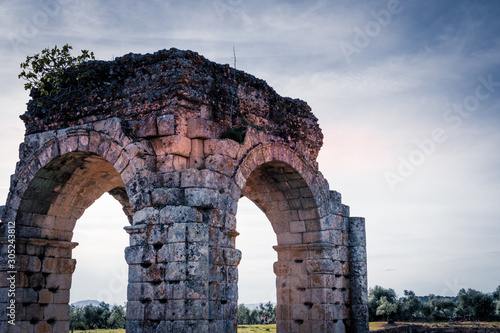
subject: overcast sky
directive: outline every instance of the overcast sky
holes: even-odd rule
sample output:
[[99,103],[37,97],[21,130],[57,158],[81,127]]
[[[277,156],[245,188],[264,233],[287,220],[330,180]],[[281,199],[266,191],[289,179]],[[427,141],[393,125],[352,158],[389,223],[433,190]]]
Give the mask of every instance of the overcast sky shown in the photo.
[[[500,5],[495,1],[409,1],[252,1],[234,0],[196,1],[0,0],[0,114],[2,151],[0,163],[0,203],[6,201],[10,176],[14,171],[19,143],[23,140],[24,126],[19,118],[29,97],[18,77],[19,65],[25,58],[46,48],[69,43],[77,53],[82,49],[92,50],[98,59],[109,60],[127,53],[149,53],[173,47],[193,50],[218,63],[233,63],[233,45],[237,55],[237,68],[265,80],[281,95],[306,100],[318,118],[325,137],[319,159],[320,169],[334,189],[342,193],[344,203],[351,207],[351,216],[366,216],[368,249],[368,285],[394,288],[400,296],[406,288],[420,294],[456,295],[461,287],[491,292],[500,284]],[[70,301],[97,299],[122,304],[126,299],[126,267],[122,251],[129,241],[122,228],[127,222],[117,203],[104,197],[90,208],[77,224],[74,240],[81,244],[74,252],[77,264]],[[239,207],[238,246],[244,253],[240,269],[240,303],[252,303],[276,299],[272,266],[276,256],[271,246],[276,244],[276,238],[265,216],[248,201],[242,200]]]

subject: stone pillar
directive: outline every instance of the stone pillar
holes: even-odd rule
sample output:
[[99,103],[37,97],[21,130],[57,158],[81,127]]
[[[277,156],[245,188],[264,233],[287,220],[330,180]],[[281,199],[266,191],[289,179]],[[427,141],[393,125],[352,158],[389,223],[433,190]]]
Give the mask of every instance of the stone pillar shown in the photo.
[[349,253],[350,275],[351,305],[351,318],[349,332],[360,333],[369,331],[368,310],[367,277],[367,261],[366,246],[365,219],[360,217],[349,217]]
[[[10,299],[6,299],[10,285],[8,278],[15,279],[15,302],[16,309],[15,326],[2,322],[2,331],[7,332],[29,332],[32,328],[34,332],[64,332],[69,331],[69,295],[71,284],[71,278],[77,262],[71,258],[71,251],[78,243],[59,241],[52,241],[41,239],[16,238],[16,244],[15,269],[7,265],[0,273],[1,278],[0,287],[2,294],[2,308],[6,308]],[[8,253],[9,243],[2,240],[2,253]],[[3,267],[6,263],[1,263]]]
[[134,225],[125,228],[130,235],[130,246],[126,248],[125,255],[129,268],[129,279],[127,313],[127,332],[189,332],[193,331],[206,332],[235,332],[237,323],[237,266],[241,258],[241,252],[235,249],[236,225],[235,212],[239,190],[229,191],[236,186],[227,176],[206,169],[186,169],[172,173],[162,187],[153,189],[152,194],[152,207],[146,207],[134,214]]
[[[208,284],[209,265],[208,260],[208,225],[203,222],[203,216],[198,209],[186,206],[166,206],[160,210],[147,208],[149,220],[142,224],[137,224],[125,228],[130,235],[130,246],[125,249],[126,260],[129,265],[129,278],[127,312],[127,332],[186,332],[192,330],[203,332],[208,330],[208,297],[209,293]],[[139,221],[134,215],[134,223]]]
[[274,271],[277,276],[276,282],[278,303],[277,314],[277,332],[344,332],[344,320],[348,318],[346,309],[347,283],[346,279],[342,274],[342,266],[339,260],[337,247],[332,244],[322,243],[308,244],[279,246],[273,247],[278,253],[278,261],[274,266]]
[[[189,231],[192,236],[187,238],[194,249],[187,255],[194,255],[193,260],[197,260],[198,255],[203,259],[203,266],[199,268],[199,278],[206,283],[208,288],[208,293],[205,299],[208,303],[207,321],[208,329],[203,331],[216,332],[237,332],[237,322],[238,276],[237,267],[241,259],[241,252],[235,248],[235,239],[238,234],[236,230],[236,209],[240,191],[229,176],[207,169],[189,169],[181,172],[181,187],[184,192],[186,205],[198,209],[202,214],[202,223],[198,225],[196,230],[192,225]],[[192,242],[198,242],[194,246]],[[192,262],[197,265],[201,263]]]

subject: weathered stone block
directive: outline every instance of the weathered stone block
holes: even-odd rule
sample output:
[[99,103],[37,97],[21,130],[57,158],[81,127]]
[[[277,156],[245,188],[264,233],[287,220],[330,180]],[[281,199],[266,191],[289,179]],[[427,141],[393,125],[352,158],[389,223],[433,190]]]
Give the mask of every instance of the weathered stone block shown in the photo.
[[237,164],[235,160],[227,156],[221,155],[211,155],[206,158],[205,163],[206,167],[211,170],[215,171],[228,176],[232,176],[234,174]]
[[145,319],[155,321],[163,320],[165,315],[165,304],[163,304],[158,301],[153,301],[147,305],[144,310],[144,315]]
[[185,157],[189,157],[191,150],[191,140],[185,137],[177,135],[171,135],[158,138],[151,140],[152,145],[155,153],[158,156],[166,155],[170,154],[179,155]]
[[156,119],[157,123],[158,135],[160,136],[164,136],[173,135],[175,130],[175,119],[174,115],[163,115],[157,118]]
[[293,320],[307,320],[308,318],[308,308],[306,305],[300,304],[292,304],[291,307],[291,316]]
[[182,156],[174,155],[167,155],[165,156],[158,156],[156,164],[159,172],[164,173],[170,173],[186,169],[188,165],[188,158]]
[[73,273],[76,266],[76,260],[72,259],[54,258],[44,258],[42,266],[42,272],[45,273],[69,274]]
[[144,319],[144,315],[145,305],[140,301],[129,301],[127,302],[126,311],[126,315],[127,321],[142,320]]
[[349,246],[366,246],[365,223],[365,222],[364,218],[351,217],[350,219],[349,217]]
[[52,319],[59,318],[59,320],[64,321],[69,320],[69,305],[67,304],[47,304],[44,308],[44,319],[47,320]]
[[57,291],[53,293],[53,303],[56,304],[68,304],[70,299],[70,292],[71,291],[67,290],[58,289]]
[[220,193],[218,190],[206,188],[186,188],[185,191],[185,201],[186,205],[194,207],[207,208],[220,208],[221,206],[222,198]]
[[208,224],[192,223],[186,225],[186,229],[187,233],[186,237],[188,242],[198,242],[203,244],[203,243],[208,245],[209,235],[209,228]]
[[41,304],[46,304],[53,303],[54,298],[54,294],[52,292],[47,289],[43,289],[39,292],[38,299],[38,303]]
[[225,263],[230,266],[238,266],[241,260],[242,256],[242,254],[240,250],[236,249],[228,248],[230,249],[224,249],[224,255]]
[[326,259],[316,259],[312,260],[308,260],[306,262],[305,261],[306,265],[307,272],[311,274],[316,273],[324,273],[322,274],[334,273],[334,261]]
[[199,168],[203,168],[205,164],[204,151],[204,145],[203,140],[199,139],[192,139],[191,142],[192,146],[191,148],[191,152],[189,160],[189,168],[197,169]]
[[152,202],[154,206],[174,206],[181,205],[184,200],[184,193],[182,189],[176,188],[158,188],[153,190],[151,194],[152,198]]
[[233,159],[237,158],[238,154],[240,150],[240,145],[235,141],[228,139],[210,139],[204,141],[204,151],[206,155],[225,155]]
[[195,169],[188,169],[181,172],[181,187],[186,188],[195,188],[197,187],[202,188],[221,189],[225,189],[229,188],[230,184],[230,178],[221,174],[208,169],[199,170]]
[[152,246],[130,246],[125,248],[125,258],[128,264],[139,264],[146,263],[153,264],[156,260],[156,252]]
[[209,264],[208,260],[204,260],[202,261],[188,261],[187,264],[187,272],[191,279],[206,279],[209,275],[210,270],[209,269]]
[[213,122],[209,120],[201,118],[190,118],[187,123],[187,134],[188,138],[194,139],[192,138],[206,139],[219,137],[223,133],[223,128],[221,124]]
[[163,224],[171,224],[193,222],[202,222],[203,216],[201,212],[197,209],[193,207],[183,206],[167,206],[160,210],[160,222]]
[[[174,320],[185,319],[185,300],[173,300],[169,302],[168,301],[166,308],[166,314],[165,319],[170,320]],[[181,331],[185,329],[180,330]]]
[[281,233],[277,235],[277,240],[279,244],[287,245],[292,244],[298,244],[302,242],[302,234],[298,233],[288,233],[284,232],[286,233]]
[[[71,276],[67,274],[49,274],[46,278],[46,282],[45,287],[48,289],[70,289],[71,285]],[[30,281],[31,283],[31,278]]]
[[167,188],[175,188],[180,186],[180,172],[170,172],[166,173],[162,173],[161,175],[162,185]]
[[160,212],[156,209],[152,207],[146,207],[134,213],[133,217],[134,225],[147,224],[158,224],[160,221]]
[[156,119],[153,117],[148,117],[142,119],[138,121],[135,121],[131,123],[134,133],[137,137],[153,137],[158,136],[158,130],[156,122]]

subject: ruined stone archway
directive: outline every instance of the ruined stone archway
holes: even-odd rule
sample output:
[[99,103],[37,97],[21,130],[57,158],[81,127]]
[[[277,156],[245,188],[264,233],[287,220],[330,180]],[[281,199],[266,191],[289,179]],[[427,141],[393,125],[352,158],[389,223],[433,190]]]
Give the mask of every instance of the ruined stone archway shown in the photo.
[[[242,163],[242,167],[237,173],[237,179],[247,179],[242,194],[250,199],[266,214],[277,236],[278,245],[274,247],[278,254],[278,260],[273,267],[276,275],[278,332],[340,332],[353,324],[349,315],[352,302],[349,293],[350,270],[349,265],[349,208],[341,204],[339,193],[329,191],[328,184],[314,166],[308,164],[301,155],[283,145],[264,144],[251,151]],[[353,290],[356,294],[361,291]]]
[[[56,108],[38,106],[54,104],[49,97],[35,96],[23,118],[27,131],[7,203],[2,213],[3,254],[8,252],[8,222],[16,221],[17,271],[16,319],[19,326],[36,331],[59,332],[67,327],[67,296],[54,301],[60,290],[68,294],[74,261],[71,257],[71,232],[75,222],[92,202],[104,192],[110,192],[121,202],[132,224],[124,229],[130,234],[130,246],[124,250],[129,269],[129,283],[127,295],[127,332],[236,332],[238,265],[242,254],[235,248],[237,204],[241,196],[246,196],[265,212],[277,235],[278,262],[273,266],[277,277],[278,332],[367,332],[366,252],[363,219],[349,217],[349,208],[341,203],[340,194],[331,190],[318,169],[316,158],[322,143],[322,135],[314,115],[304,102],[281,97],[264,82],[244,73],[213,63],[194,53],[171,49],[148,55],[128,55],[111,62],[91,62],[84,65],[93,70],[87,84],[95,88],[86,95],[75,95]],[[48,275],[66,273],[55,285],[47,285]],[[2,317],[0,329],[13,329]],[[5,308],[10,300],[1,298],[0,302]],[[8,274],[4,264],[2,274]]]
[[[69,295],[72,276],[76,263],[71,254],[77,243],[72,242],[73,230],[76,222],[90,205],[104,193],[108,192],[120,202],[126,215],[132,220],[128,195],[122,178],[116,168],[127,165],[125,155],[119,157],[123,151],[112,139],[104,133],[83,130],[46,133],[51,136],[35,135],[27,138],[21,150],[21,156],[30,156],[18,164],[16,176],[12,182],[5,218],[15,222],[16,250],[16,268],[9,267],[9,271],[15,271],[16,283],[16,325],[3,326],[4,331],[20,332],[33,330],[37,332],[47,331],[62,332],[69,330]],[[3,240],[2,247],[11,244]]]

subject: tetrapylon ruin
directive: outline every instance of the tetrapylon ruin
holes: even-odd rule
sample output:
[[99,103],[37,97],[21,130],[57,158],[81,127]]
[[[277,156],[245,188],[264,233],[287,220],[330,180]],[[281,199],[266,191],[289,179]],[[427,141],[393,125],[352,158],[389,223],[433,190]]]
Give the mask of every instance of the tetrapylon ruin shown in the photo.
[[[349,217],[349,207],[342,203],[340,194],[332,190],[318,169],[316,159],[322,144],[323,134],[309,106],[300,100],[281,97],[263,81],[241,71],[214,63],[193,52],[171,49],[145,55],[129,54],[111,61],[91,61],[78,67],[87,73],[82,81],[68,80],[67,94],[61,97],[41,96],[33,89],[27,112],[21,116],[27,128],[6,205],[1,210],[0,332],[69,332],[69,294],[76,261],[72,257],[74,225],[87,208],[106,191],[120,202],[130,223],[125,229],[130,234],[130,245],[124,250],[129,271],[126,332],[237,332],[238,268],[242,253],[234,247],[237,234],[236,214],[239,199],[244,196],[256,204],[267,216],[277,237],[278,260],[274,265],[277,293],[277,332],[368,332],[366,244],[364,218]],[[15,327],[7,315],[12,312],[12,298],[8,297],[12,273],[15,277]],[[71,77],[71,70],[62,75]]]

